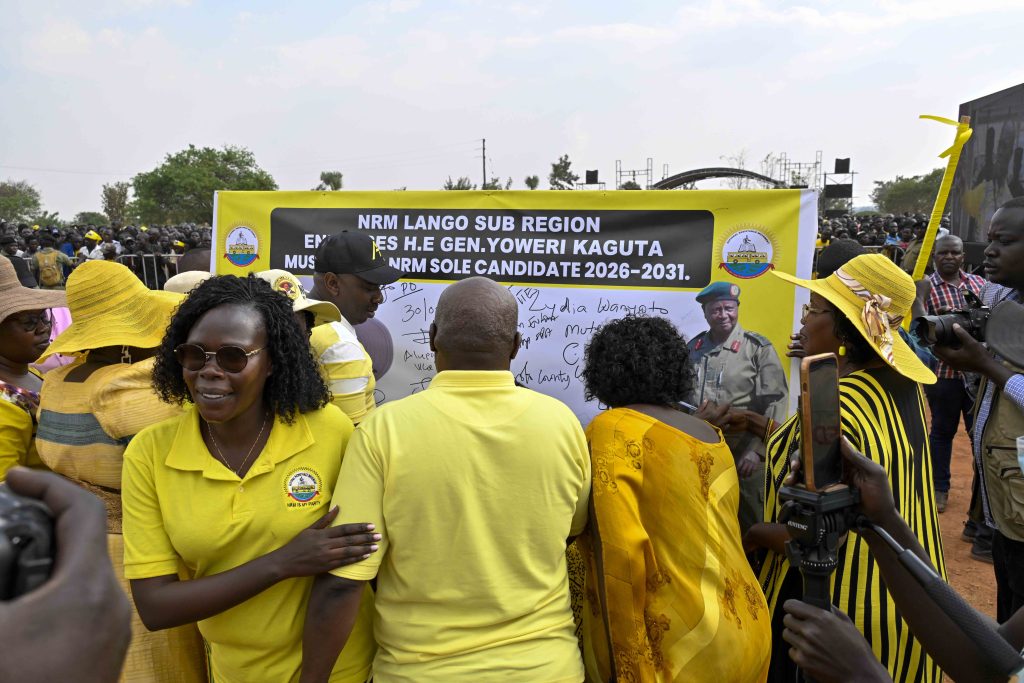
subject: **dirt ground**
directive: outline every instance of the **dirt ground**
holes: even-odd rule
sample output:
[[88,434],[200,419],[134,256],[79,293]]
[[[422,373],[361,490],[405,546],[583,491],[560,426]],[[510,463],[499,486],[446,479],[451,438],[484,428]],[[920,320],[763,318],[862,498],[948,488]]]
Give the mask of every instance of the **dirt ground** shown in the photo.
[[992,565],[970,558],[971,545],[960,538],[970,502],[972,475],[970,441],[962,429],[955,437],[951,468],[951,486],[947,510],[939,516],[948,581],[972,606],[995,618],[995,580]]

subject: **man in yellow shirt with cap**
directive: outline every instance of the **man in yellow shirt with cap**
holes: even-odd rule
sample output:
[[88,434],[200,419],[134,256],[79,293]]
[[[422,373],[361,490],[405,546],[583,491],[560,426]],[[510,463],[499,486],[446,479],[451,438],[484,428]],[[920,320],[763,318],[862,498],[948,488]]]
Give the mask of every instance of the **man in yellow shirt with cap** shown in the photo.
[[314,269],[314,285],[309,298],[334,304],[342,314],[342,320],[319,325],[314,329],[311,338],[314,353],[323,366],[334,402],[356,425],[375,408],[374,390],[375,382],[371,358],[356,336],[354,325],[359,325],[372,317],[383,299],[382,286],[392,284],[404,274],[391,266],[372,238],[362,233],[342,231],[323,240],[317,248]]

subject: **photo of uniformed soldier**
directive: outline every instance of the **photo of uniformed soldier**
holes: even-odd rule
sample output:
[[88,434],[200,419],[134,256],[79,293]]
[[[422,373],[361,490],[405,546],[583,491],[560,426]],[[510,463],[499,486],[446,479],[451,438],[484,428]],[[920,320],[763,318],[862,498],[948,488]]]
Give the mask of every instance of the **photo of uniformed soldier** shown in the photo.
[[[756,332],[744,330],[738,322],[740,287],[727,282],[715,282],[700,292],[696,299],[701,306],[709,328],[688,341],[689,359],[697,373],[693,401],[699,407],[705,400],[757,412],[780,422],[785,421],[788,404],[788,385],[778,354],[769,340]],[[763,519],[764,479],[764,445],[761,439],[748,433],[726,434],[726,441],[733,455],[740,480],[739,522],[742,532]]]

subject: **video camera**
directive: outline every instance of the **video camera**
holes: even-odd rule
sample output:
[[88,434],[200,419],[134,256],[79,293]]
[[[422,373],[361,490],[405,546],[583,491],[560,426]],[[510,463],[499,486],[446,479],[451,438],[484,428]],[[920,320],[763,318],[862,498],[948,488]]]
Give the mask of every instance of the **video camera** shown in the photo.
[[921,316],[913,320],[913,328],[922,346],[939,346],[958,348],[961,344],[953,329],[953,324],[959,324],[971,337],[980,342],[985,341],[985,335],[992,310],[983,304],[973,292],[963,291],[966,306],[962,309],[950,311],[944,314],[931,316]]
[[52,517],[46,506],[39,501],[20,496],[12,492],[5,483],[0,483],[0,600],[9,600],[31,591],[46,581],[50,576],[54,559],[54,533]]

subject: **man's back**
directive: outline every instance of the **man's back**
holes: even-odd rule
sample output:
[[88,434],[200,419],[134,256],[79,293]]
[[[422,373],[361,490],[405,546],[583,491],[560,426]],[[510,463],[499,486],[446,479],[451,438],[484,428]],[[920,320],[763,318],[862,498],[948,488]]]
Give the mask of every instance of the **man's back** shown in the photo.
[[585,439],[578,421],[568,408],[552,398],[515,386],[512,374],[504,371],[447,371],[438,374],[426,391],[381,407],[360,425],[347,452],[335,498],[342,508],[338,522],[372,521],[383,536],[379,551],[366,561],[334,572],[338,576],[357,580],[378,576],[375,635],[381,647],[375,663],[375,681],[581,681],[583,673],[573,629],[565,562],[565,540],[584,528],[590,485],[590,466]]

